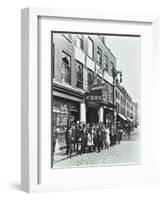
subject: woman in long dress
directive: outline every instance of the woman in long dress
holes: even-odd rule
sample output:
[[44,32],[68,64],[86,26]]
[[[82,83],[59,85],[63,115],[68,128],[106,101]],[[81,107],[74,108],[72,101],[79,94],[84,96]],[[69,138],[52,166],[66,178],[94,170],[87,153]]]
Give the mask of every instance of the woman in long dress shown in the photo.
[[110,131],[108,126],[106,126],[105,129],[106,136],[105,139],[105,148],[109,149],[110,143]]
[[94,145],[93,143],[94,135],[93,136],[94,131],[93,128],[91,128],[88,134],[87,139],[87,144],[89,151],[90,152],[91,152]]

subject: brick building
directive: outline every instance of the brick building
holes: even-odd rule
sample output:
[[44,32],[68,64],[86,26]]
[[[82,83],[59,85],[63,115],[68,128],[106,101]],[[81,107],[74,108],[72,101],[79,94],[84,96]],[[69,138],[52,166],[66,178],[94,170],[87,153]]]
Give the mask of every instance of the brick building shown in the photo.
[[52,78],[53,82],[52,86],[53,90],[52,100],[53,122],[53,126],[57,129],[60,145],[64,144],[65,131],[69,120],[72,118],[76,121],[81,121],[85,123],[100,122],[111,123],[113,119],[113,89],[112,68],[116,66],[116,59],[115,57],[105,44],[105,39],[103,36],[91,35],[65,34],[56,33],[52,32]]
[[[105,37],[96,35],[65,34],[52,32],[52,120],[53,126],[57,133],[59,145],[61,147],[65,145],[65,133],[67,126],[71,119],[75,121],[80,121],[86,123],[94,123],[103,122],[111,125],[115,119],[123,126],[130,125],[134,122],[136,124],[138,120],[137,104],[132,101],[132,99],[124,87],[122,87],[117,79],[113,88],[113,69],[116,69],[116,58],[105,43]],[[116,113],[114,112],[116,107]]]
[[116,86],[116,94],[115,92],[116,100],[116,106],[117,118],[117,122],[120,122],[121,125],[125,127],[126,125],[126,124],[131,126],[133,127],[137,127],[139,125],[138,110],[138,103],[133,101],[132,99],[124,87],[122,87],[117,81]]
[[126,91],[126,116],[129,121],[132,121],[133,115],[133,103],[132,99]]
[[126,117],[126,89],[125,91],[124,87],[121,86],[118,81],[117,81],[115,89],[116,105],[117,118],[117,122],[119,122],[120,123],[123,128],[128,120]]
[[133,126],[137,127],[139,124],[138,111],[138,103],[134,102],[133,103]]

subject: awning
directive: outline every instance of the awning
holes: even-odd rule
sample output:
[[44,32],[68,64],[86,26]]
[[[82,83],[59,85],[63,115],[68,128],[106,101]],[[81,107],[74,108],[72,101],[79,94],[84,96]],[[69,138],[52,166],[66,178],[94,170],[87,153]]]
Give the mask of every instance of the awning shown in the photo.
[[123,115],[119,113],[116,114],[124,120],[127,121],[127,118]]

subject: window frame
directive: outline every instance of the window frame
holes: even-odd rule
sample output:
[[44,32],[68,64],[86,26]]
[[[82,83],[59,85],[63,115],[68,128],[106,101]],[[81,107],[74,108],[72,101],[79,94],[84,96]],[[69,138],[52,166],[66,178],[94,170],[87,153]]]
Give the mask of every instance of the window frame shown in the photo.
[[[93,84],[93,72],[92,70],[88,69],[87,76],[87,89],[90,90]],[[92,80],[90,82],[88,78],[88,77],[90,73],[91,74]]]
[[[88,36],[88,40],[87,40],[88,46],[88,50],[87,55],[92,59],[94,59],[94,43],[92,39]],[[89,54],[89,42],[88,41],[90,41],[92,45],[91,44],[92,50],[92,55]]]
[[[102,66],[102,50],[98,47],[97,46],[97,64],[101,66]],[[98,61],[98,55],[101,55],[100,56],[100,61]],[[98,53],[99,51],[101,53],[99,54]]]
[[[76,86],[77,88],[83,89],[83,67],[84,67],[83,64],[77,60],[75,61],[75,66],[77,71],[78,69],[76,78],[77,78]],[[82,70],[81,71],[82,71],[82,76],[81,77],[82,77],[82,79],[79,78],[80,76],[79,76],[79,70],[78,70],[79,68],[77,68],[78,67],[80,66],[82,67]],[[81,87],[78,86],[78,80],[81,85]],[[81,74],[80,74],[81,75]]]
[[[84,36],[81,34],[77,34],[76,37],[76,47],[77,47],[82,50],[84,50]],[[78,47],[77,43],[78,44],[77,42],[79,39],[80,45]]]
[[[61,82],[64,83],[71,85],[71,57],[67,52],[63,51],[62,50],[62,55],[61,64],[62,68],[61,69],[61,75],[62,79]],[[69,78],[69,82],[63,81],[63,62],[65,66],[66,64],[69,69],[69,73],[70,73],[68,80]],[[63,54],[65,54],[66,57],[69,57],[69,67],[63,60],[64,56],[63,58]]]
[[[109,72],[109,60],[107,55],[104,55],[104,70],[108,72]],[[105,65],[105,63],[106,64],[106,68]],[[106,60],[106,63],[105,62]]]

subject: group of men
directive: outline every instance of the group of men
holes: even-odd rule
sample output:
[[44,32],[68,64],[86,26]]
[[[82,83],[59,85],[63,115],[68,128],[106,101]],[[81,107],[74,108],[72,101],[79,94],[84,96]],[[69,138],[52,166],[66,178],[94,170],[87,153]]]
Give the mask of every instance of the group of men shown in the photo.
[[102,151],[100,150],[107,149],[116,144],[116,141],[120,142],[122,138],[123,130],[121,130],[117,131],[113,125],[114,124],[110,125],[111,126],[101,123],[95,124],[95,123],[91,125],[88,123],[89,124],[84,124],[80,122],[76,122],[78,123],[73,123],[67,128],[65,136],[66,144],[66,154],[70,156],[71,157],[73,151],[80,154],[88,152],[93,152],[97,151],[98,153]]

